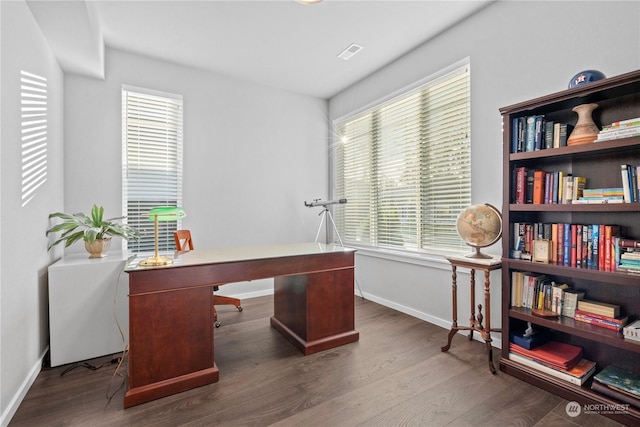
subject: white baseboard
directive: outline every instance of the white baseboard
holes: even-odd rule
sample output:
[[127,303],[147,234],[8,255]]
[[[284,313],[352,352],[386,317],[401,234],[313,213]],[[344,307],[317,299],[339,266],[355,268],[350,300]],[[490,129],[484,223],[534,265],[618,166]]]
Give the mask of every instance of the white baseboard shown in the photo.
[[[364,292],[361,293],[356,291],[356,295],[360,297],[364,296],[365,299],[393,309],[425,321],[448,330],[451,329],[452,321],[443,319],[396,303]],[[492,346],[501,349],[502,347],[502,341],[500,335],[496,336],[493,334],[491,335],[492,341]],[[474,333],[473,336],[474,340],[484,342],[479,333]],[[468,336],[468,331],[459,331],[458,333]]]
[[0,425],[3,427],[9,426],[8,425],[14,415],[31,387],[35,381],[42,368],[44,359],[49,349],[48,345],[47,347],[33,366],[28,375],[23,382],[16,393],[7,406],[6,410],[2,414],[0,420]]

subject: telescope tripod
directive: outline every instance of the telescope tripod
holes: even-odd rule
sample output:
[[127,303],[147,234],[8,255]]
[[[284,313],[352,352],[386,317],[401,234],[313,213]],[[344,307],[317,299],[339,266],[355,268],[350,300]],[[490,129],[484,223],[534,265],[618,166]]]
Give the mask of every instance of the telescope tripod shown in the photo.
[[[315,241],[317,243],[319,238],[323,223],[326,221],[328,228],[329,220],[331,224],[340,244],[340,246],[344,247],[341,237],[338,231],[336,226],[332,215],[330,211],[325,205],[323,209],[320,213],[321,218],[320,222],[316,236]],[[361,298],[364,299],[364,295],[356,278],[355,277],[355,271],[354,274],[354,281],[360,293]],[[328,216],[328,222],[326,219]]]

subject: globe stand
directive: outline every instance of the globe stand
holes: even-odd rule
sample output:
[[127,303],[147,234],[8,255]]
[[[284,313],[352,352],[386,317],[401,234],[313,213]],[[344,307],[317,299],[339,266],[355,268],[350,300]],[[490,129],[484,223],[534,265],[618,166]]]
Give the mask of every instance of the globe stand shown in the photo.
[[487,254],[481,253],[480,248],[481,247],[474,247],[475,251],[474,253],[468,254],[464,256],[468,258],[481,259],[488,259],[492,258],[492,256]]

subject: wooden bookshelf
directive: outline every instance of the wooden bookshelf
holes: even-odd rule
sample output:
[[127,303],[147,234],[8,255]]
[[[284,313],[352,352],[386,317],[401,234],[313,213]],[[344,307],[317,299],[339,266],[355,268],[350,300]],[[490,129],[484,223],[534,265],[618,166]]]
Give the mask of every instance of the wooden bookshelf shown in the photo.
[[[570,110],[576,105],[595,102],[600,106],[593,114],[594,122],[601,127],[616,121],[640,116],[640,70],[628,73],[505,107],[500,109],[503,119],[503,212],[502,320],[503,340],[508,340],[512,330],[521,329],[529,322],[552,331],[554,340],[581,346],[585,358],[596,362],[598,371],[611,364],[640,374],[640,344],[625,340],[620,333],[565,317],[547,318],[536,316],[529,309],[511,306],[511,272],[518,271],[544,274],[553,278],[559,283],[568,283],[575,289],[585,291],[587,299],[620,305],[623,312],[633,318],[640,318],[640,275],[626,272],[594,270],[551,263],[538,263],[510,258],[514,237],[513,223],[536,223],[608,224],[621,226],[624,237],[640,239],[640,203],[604,204],[515,204],[514,185],[514,170],[518,167],[551,171],[559,170],[587,178],[587,188],[621,187],[620,164],[640,165],[640,136],[526,152],[512,152],[512,119],[534,115],[543,115],[550,120],[575,125],[578,116]],[[621,404],[591,389],[591,380],[582,386],[570,384],[509,359],[509,346],[506,342],[502,347],[500,370],[570,400],[586,404]],[[626,413],[604,414],[618,421],[630,425],[640,425],[640,410],[631,406]]]

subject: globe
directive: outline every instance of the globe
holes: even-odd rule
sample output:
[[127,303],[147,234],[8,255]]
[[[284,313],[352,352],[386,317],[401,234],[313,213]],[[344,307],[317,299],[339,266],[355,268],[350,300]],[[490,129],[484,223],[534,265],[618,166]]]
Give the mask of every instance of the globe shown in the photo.
[[489,204],[479,204],[470,206],[460,213],[457,219],[457,231],[466,244],[476,249],[475,252],[466,256],[472,258],[491,258],[491,256],[480,252],[480,248],[489,246],[497,242],[500,238],[502,234],[502,220],[500,210]]

